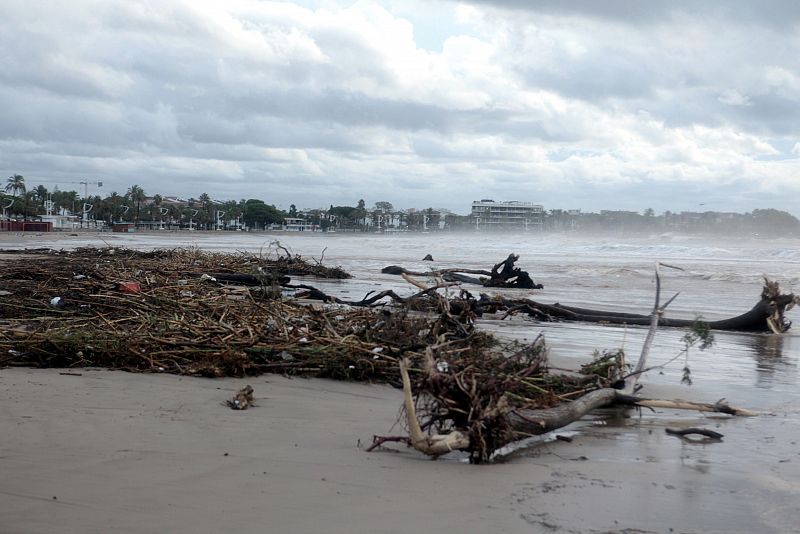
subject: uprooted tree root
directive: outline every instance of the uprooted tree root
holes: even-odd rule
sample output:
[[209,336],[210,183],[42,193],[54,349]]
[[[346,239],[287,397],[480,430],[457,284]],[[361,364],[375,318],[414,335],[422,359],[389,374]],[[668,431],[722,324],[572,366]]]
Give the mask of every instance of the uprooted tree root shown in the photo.
[[[442,351],[446,342],[426,348],[421,368],[408,368],[412,364],[406,359],[399,362],[404,391],[404,408],[408,431],[408,436],[375,436],[370,451],[388,442],[401,442],[433,458],[455,451],[467,452],[472,463],[480,463],[491,459],[496,451],[514,442],[553,431],[573,423],[597,408],[615,405],[619,406],[676,409],[720,413],[735,416],[755,416],[755,412],[730,405],[723,399],[715,403],[701,403],[679,400],[648,399],[627,394],[619,389],[624,365],[621,352],[601,354],[592,365],[584,366],[579,373],[571,375],[554,375],[547,371],[544,344],[537,342],[508,357],[499,352],[483,352],[478,360]],[[416,374],[413,385],[408,372]]]
[[383,268],[381,272],[386,274],[441,277],[445,281],[482,285],[486,287],[503,288],[536,289],[543,289],[544,285],[535,283],[527,271],[515,266],[520,256],[512,253],[504,260],[494,265],[491,270],[456,268],[451,268],[418,272],[408,270],[400,266],[392,265]]
[[[410,433],[408,443],[427,454],[437,456],[456,449],[469,451],[472,462],[486,461],[496,449],[531,435],[515,429],[509,414],[522,410],[537,410],[553,408],[614,381],[618,378],[614,372],[610,379],[592,372],[559,375],[550,373],[547,364],[547,351],[543,338],[539,337],[531,344],[488,347],[480,352],[463,351],[444,338],[417,353],[407,354],[400,367],[405,389],[405,407]],[[409,371],[415,376],[414,392],[418,402],[412,403],[411,381],[407,379]],[[427,434],[421,434],[416,430],[425,430]]]

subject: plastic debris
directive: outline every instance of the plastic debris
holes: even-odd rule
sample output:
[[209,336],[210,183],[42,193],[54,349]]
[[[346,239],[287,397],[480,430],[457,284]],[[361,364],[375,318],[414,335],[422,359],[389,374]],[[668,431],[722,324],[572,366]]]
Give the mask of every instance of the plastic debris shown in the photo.
[[139,282],[135,281],[128,281],[124,282],[117,282],[116,287],[119,290],[124,293],[137,293],[141,292],[141,286]]

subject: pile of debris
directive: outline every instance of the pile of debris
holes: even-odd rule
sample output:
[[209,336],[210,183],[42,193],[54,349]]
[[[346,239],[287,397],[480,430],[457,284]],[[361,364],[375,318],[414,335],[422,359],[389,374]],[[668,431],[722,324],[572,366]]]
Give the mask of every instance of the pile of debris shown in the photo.
[[[0,365],[30,365],[48,367],[103,366],[134,371],[165,372],[209,376],[240,376],[271,372],[363,380],[398,380],[393,350],[410,343],[426,343],[420,332],[428,321],[398,313],[375,313],[369,310],[305,305],[293,299],[284,298],[280,285],[288,273],[308,273],[339,278],[349,275],[339,268],[329,269],[300,260],[271,260],[245,254],[220,254],[191,249],[140,251],[113,248],[89,249],[70,251],[28,251],[0,259],[0,290],[4,295],[0,304]],[[226,274],[260,279],[259,286],[240,286],[217,280]]]
[[[478,301],[465,291],[451,299],[437,290],[454,285],[445,282],[429,287],[405,275],[420,291],[408,298],[385,292],[349,304],[322,294],[323,306],[285,296],[281,287],[307,288],[306,296],[314,296],[312,286],[292,286],[287,276],[297,274],[344,278],[347,272],[312,264],[296,256],[272,258],[246,254],[221,254],[192,249],[159,250],[146,252],[115,248],[16,252],[0,261],[0,366],[76,367],[97,366],[140,372],[163,372],[214,377],[258,375],[265,372],[389,383],[403,386],[409,435],[376,438],[375,445],[398,440],[434,457],[456,449],[466,451],[474,461],[486,461],[500,448],[523,437],[544,433],[574,421],[596,407],[612,404],[698,409],[740,415],[748,412],[720,403],[711,405],[649,400],[630,396],[630,374],[621,351],[599,355],[592,364],[572,373],[550,373],[543,338],[527,344],[503,343],[490,334],[476,329],[473,322]],[[252,391],[233,401],[237,408],[252,402]],[[513,273],[513,261],[496,265],[494,271]],[[396,305],[383,307],[381,297],[390,296]],[[436,313],[418,313],[421,303]],[[660,316],[658,301],[652,317]]]

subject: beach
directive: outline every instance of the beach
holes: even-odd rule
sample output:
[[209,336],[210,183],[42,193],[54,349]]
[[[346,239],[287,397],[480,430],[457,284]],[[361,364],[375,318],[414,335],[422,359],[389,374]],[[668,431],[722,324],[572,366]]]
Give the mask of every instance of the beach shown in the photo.
[[[0,369],[0,473],[0,532],[446,532],[793,532],[799,520],[800,452],[796,430],[800,415],[797,368],[800,345],[796,332],[778,337],[750,334],[720,334],[714,350],[691,354],[694,387],[680,384],[680,365],[648,373],[642,381],[648,396],[713,402],[720,398],[763,412],[756,418],[733,418],[675,411],[602,411],[556,433],[573,440],[540,439],[490,465],[470,465],[459,455],[432,461],[400,444],[368,454],[365,450],[375,434],[403,434],[398,418],[403,394],[393,387],[266,375],[244,379],[209,379],[88,369]],[[545,287],[541,300],[590,300],[622,308],[652,305],[650,271],[654,255],[690,269],[673,277],[684,292],[673,313],[689,315],[713,294],[712,317],[754,301],[761,271],[796,277],[796,243],[709,246],[692,241],[652,245],[609,239],[599,245],[553,238],[544,244],[528,236],[498,238],[445,236],[439,239],[295,236],[212,236],[3,236],[1,248],[102,245],[154,248],[193,245],[216,250],[258,250],[276,238],[306,256],[327,249],[325,262],[355,271],[355,281],[320,283],[328,292],[356,296],[376,287],[403,287],[403,282],[375,273],[379,265],[402,262],[413,268],[428,251],[441,263],[484,267],[503,251],[517,251]],[[645,330],[568,324],[538,325],[517,317],[504,321],[482,319],[480,326],[508,338],[529,339],[544,330],[554,365],[573,368],[590,357],[591,349],[623,346],[635,355]],[[721,442],[692,443],[664,434],[665,427],[705,427],[725,434]],[[223,404],[245,383],[254,387],[257,407],[233,412]],[[660,331],[654,358],[663,361],[674,354],[682,333]],[[491,248],[479,257],[459,252],[469,246]]]
[[[179,532],[367,532],[386,533],[463,531],[468,532],[791,532],[796,526],[799,454],[773,459],[775,470],[754,477],[732,461],[748,432],[736,429],[739,423],[674,414],[676,420],[642,421],[614,418],[612,425],[580,424],[564,433],[573,436],[573,442],[550,441],[519,452],[507,462],[475,466],[458,459],[430,460],[402,446],[370,453],[363,451],[375,433],[402,432],[394,425],[402,394],[391,387],[267,376],[248,379],[204,379],[98,370],[51,370],[5,369],[0,372],[0,426],[3,430],[0,530],[8,533],[101,532],[142,533]],[[693,445],[663,435],[663,426],[677,422],[708,425],[730,435],[723,444]],[[246,383],[254,386],[257,407],[235,412],[222,404]],[[711,460],[713,448],[725,449],[723,464]],[[762,454],[771,457],[769,438],[761,436]]]

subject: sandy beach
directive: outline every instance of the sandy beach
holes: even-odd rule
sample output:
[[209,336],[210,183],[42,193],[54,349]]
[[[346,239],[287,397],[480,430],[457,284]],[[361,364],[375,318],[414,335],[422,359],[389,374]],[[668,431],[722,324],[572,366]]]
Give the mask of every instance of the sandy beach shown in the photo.
[[[345,533],[466,532],[789,532],[795,528],[797,483],[793,475],[752,478],[739,468],[727,469],[702,460],[704,446],[682,444],[676,439],[664,440],[662,424],[649,421],[598,426],[588,422],[572,442],[549,442],[516,454],[506,463],[476,466],[454,459],[431,461],[410,450],[363,452],[375,433],[391,432],[402,394],[391,387],[266,376],[248,380],[187,378],[168,375],[141,375],[101,370],[73,370],[81,376],[64,375],[64,370],[1,369],[0,374],[0,427],[3,437],[0,455],[0,532],[15,533],[308,532]],[[245,411],[231,411],[222,403],[247,382],[255,388],[258,406]],[[708,446],[733,448],[748,433],[744,429],[728,443]],[[799,455],[784,464],[796,474]]]
[[222,403],[246,382],[234,379],[212,380],[91,370],[76,371],[82,376],[61,375],[60,370],[3,369],[0,373],[0,428],[4,437],[0,461],[0,531],[9,533],[96,532],[162,533],[167,532],[408,532],[457,530],[464,532],[530,532],[530,525],[515,512],[509,498],[515,487],[547,474],[543,466],[521,472],[513,465],[474,466],[452,461],[431,461],[411,451],[366,453],[363,449],[374,433],[389,431],[401,402],[401,393],[389,387],[267,376],[245,381],[254,387],[258,406],[246,411],[232,411]]

